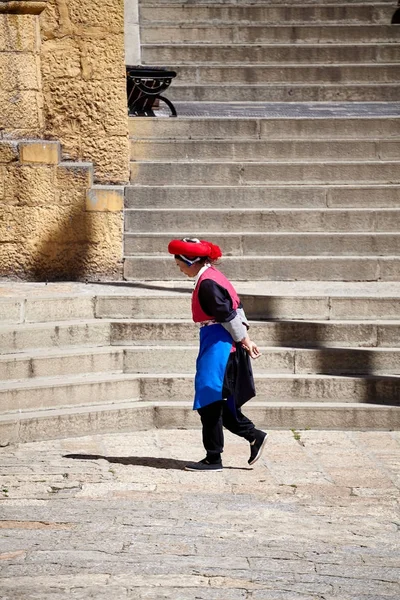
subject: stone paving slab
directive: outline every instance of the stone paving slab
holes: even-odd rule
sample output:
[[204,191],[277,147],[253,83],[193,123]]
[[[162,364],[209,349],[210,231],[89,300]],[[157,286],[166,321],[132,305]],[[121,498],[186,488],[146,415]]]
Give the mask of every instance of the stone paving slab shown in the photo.
[[400,569],[399,542],[400,432],[273,431],[263,457],[252,469],[247,466],[248,444],[227,433],[223,473],[195,473],[182,470],[187,460],[197,460],[203,456],[200,430],[152,430],[127,434],[103,435],[9,446],[1,449],[0,522],[0,600],[106,599],[123,600],[362,600],[399,599]]

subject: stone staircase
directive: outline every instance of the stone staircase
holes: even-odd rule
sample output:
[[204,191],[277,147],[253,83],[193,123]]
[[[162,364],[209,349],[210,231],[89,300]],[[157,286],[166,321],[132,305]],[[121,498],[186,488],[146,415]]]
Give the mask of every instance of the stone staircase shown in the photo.
[[226,251],[222,270],[235,280],[304,280],[391,281],[400,279],[400,194],[400,117],[348,117],[335,115],[331,117],[218,118],[132,119],[130,124],[132,139],[131,185],[126,192],[125,279],[176,279],[178,275],[175,264],[165,253],[170,238],[190,235],[213,238]]
[[[259,343],[264,356],[254,363],[258,396],[246,406],[246,413],[265,428],[397,429],[400,425],[400,185],[400,103],[388,100],[400,98],[399,27],[389,25],[395,2],[348,2],[337,4],[316,0],[303,4],[287,1],[174,2],[141,0],[142,51],[145,63],[176,65],[180,75],[169,90],[177,106],[179,118],[144,118],[130,119],[131,181],[125,192],[125,281],[109,285],[4,283],[0,287],[0,444],[90,433],[162,427],[199,427],[199,418],[191,409],[198,331],[190,319],[190,281],[181,277],[166,249],[169,239],[189,235],[207,236],[221,245],[225,254],[220,267],[234,281],[252,322],[251,337]],[[318,103],[314,100],[359,100],[364,102]]]
[[[136,285],[56,284],[2,284],[0,306],[0,444],[94,433],[163,427],[199,427],[198,416],[191,409],[194,363],[197,351],[198,332],[189,316],[190,292],[188,286],[145,282]],[[400,353],[399,286],[392,284],[335,285],[270,282],[268,292],[255,284],[238,282],[238,287],[252,322],[252,336],[259,342],[263,355],[254,365],[258,395],[245,409],[261,426],[273,428],[397,429],[400,425],[400,392],[399,363]]]
[[165,64],[175,67],[179,75],[169,95],[172,100],[225,102],[230,101],[306,102],[319,101],[395,101],[400,98],[400,28],[390,23],[398,6],[395,1],[373,2],[300,2],[296,0],[248,2],[196,2],[168,0],[140,0],[142,60],[145,64]]

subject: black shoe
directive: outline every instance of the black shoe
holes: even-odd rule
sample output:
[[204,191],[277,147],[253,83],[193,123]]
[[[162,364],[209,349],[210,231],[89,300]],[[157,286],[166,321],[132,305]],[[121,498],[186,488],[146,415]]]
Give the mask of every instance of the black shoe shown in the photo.
[[268,434],[260,430],[256,430],[255,434],[256,438],[254,442],[250,447],[250,457],[248,461],[248,465],[252,465],[260,458],[268,438]]
[[223,466],[221,461],[213,463],[209,462],[205,457],[204,459],[198,462],[194,463],[195,462],[189,463],[185,466],[185,470],[190,471],[223,471]]

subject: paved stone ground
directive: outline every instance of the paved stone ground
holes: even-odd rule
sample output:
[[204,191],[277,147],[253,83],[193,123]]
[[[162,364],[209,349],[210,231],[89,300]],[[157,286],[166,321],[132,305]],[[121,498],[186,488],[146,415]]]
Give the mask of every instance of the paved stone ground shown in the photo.
[[66,597],[73,599],[152,600],[368,600],[400,598],[400,516],[398,511],[400,480],[400,432],[272,431],[263,457],[252,469],[247,466],[248,448],[245,442],[227,433],[223,472],[214,474],[184,472],[185,461],[202,458],[200,431],[157,430],[42,442],[1,448],[0,552],[0,600],[56,600]]

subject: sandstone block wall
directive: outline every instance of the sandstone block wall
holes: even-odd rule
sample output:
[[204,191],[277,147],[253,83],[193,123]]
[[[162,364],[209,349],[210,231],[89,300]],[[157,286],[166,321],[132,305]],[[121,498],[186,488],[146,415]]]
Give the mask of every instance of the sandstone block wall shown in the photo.
[[75,160],[88,160],[93,162],[95,181],[103,183],[123,183],[128,181],[128,144],[124,42],[124,0],[48,0],[47,8],[40,16],[42,77],[45,123],[45,134],[60,141],[62,145],[63,156]]
[[122,0],[16,0],[0,3],[0,173],[0,277],[17,277],[30,280],[83,279],[100,280],[122,278],[123,209],[123,188],[129,177],[129,157],[124,50],[124,8]]
[[37,26],[37,16],[33,14],[0,13],[0,132],[0,136],[5,132],[14,137],[35,137],[40,135],[44,128],[43,105],[43,97],[41,87],[40,58],[40,38]]
[[71,280],[117,278],[121,276],[123,186],[93,186],[93,170],[90,163],[59,161],[60,145],[56,142],[4,142],[0,142],[0,276],[9,276],[32,280],[44,280],[65,279]]

